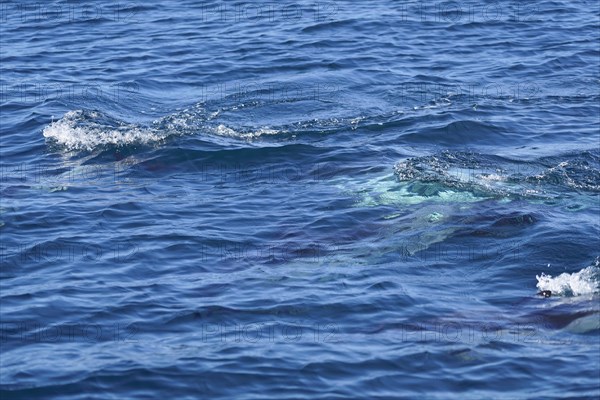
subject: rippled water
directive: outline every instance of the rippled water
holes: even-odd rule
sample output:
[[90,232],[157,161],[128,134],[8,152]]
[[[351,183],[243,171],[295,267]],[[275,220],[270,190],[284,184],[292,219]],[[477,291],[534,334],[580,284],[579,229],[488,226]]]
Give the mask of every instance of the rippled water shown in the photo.
[[334,2],[115,2],[103,1],[2,1],[0,8],[1,180],[0,381],[2,398],[113,399],[136,398],[507,398],[597,398],[600,394],[600,130],[600,7],[596,1]]

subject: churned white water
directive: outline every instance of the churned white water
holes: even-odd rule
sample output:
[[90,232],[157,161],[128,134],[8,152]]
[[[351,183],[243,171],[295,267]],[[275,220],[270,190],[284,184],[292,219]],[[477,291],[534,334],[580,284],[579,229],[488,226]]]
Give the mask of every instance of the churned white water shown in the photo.
[[587,267],[577,272],[571,273],[563,273],[555,277],[543,273],[536,276],[538,281],[537,286],[540,290],[550,290],[553,295],[570,296],[577,296],[596,293],[600,291],[599,282],[600,284],[600,261],[598,258],[594,264]]

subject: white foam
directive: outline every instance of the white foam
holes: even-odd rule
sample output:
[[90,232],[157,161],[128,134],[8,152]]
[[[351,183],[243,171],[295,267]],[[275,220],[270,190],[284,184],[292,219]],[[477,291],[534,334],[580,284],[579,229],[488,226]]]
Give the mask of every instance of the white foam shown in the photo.
[[481,179],[489,181],[504,182],[506,181],[506,176],[504,176],[496,174],[489,174],[485,175],[481,175],[480,177]]
[[596,263],[577,272],[571,273],[563,273],[555,277],[546,274],[536,275],[537,282],[537,288],[541,290],[550,290],[553,295],[570,296],[577,296],[596,293],[600,292],[600,269]]
[[100,119],[102,116],[96,112],[85,113],[81,110],[68,111],[60,120],[53,122],[43,129],[43,136],[52,139],[58,143],[72,150],[92,150],[97,147],[105,145],[113,145],[146,144],[164,139],[169,134],[150,128],[144,128],[132,124],[118,123],[114,126],[103,124]]
[[[206,125],[204,115],[202,111],[187,109],[159,119],[155,121],[149,126],[142,126],[119,121],[95,111],[76,110],[67,112],[60,120],[54,121],[44,128],[42,135],[71,150],[92,150],[100,146],[111,145],[121,146],[135,144],[147,144],[161,141],[171,135],[180,135],[204,131],[218,135],[244,139],[255,139],[264,135],[275,135],[284,131],[264,127],[249,131],[236,130],[223,124],[211,127]],[[212,113],[210,118],[215,118],[220,112]]]
[[249,139],[254,139],[259,137],[263,135],[275,135],[281,132],[278,130],[267,128],[261,128],[255,131],[247,132],[240,132],[221,124],[214,129],[214,133],[221,136],[225,136],[238,138]]

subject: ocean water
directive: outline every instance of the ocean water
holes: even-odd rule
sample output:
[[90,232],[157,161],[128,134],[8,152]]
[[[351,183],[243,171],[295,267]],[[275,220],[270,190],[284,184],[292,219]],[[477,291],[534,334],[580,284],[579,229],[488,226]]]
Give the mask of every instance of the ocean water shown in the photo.
[[0,6],[0,194],[0,399],[289,399],[375,398],[475,399],[599,398],[600,394],[600,6],[597,1],[318,1],[248,2],[226,1],[1,1]]

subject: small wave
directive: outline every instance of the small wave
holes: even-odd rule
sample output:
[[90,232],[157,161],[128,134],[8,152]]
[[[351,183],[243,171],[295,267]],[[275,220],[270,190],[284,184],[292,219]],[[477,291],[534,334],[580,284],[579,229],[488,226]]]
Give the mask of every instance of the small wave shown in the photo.
[[248,140],[256,139],[262,136],[275,135],[289,131],[282,128],[277,129],[265,126],[261,127],[253,127],[249,126],[239,127],[216,122],[217,117],[224,109],[209,113],[198,104],[190,108],[159,118],[146,126],[124,122],[97,111],[77,110],[67,112],[61,119],[52,122],[44,128],[43,133],[44,137],[70,150],[92,150],[99,147],[108,146],[146,145],[159,142],[171,136],[193,135],[201,132],[217,136]]
[[525,178],[531,182],[544,182],[558,184],[562,184],[570,188],[577,190],[597,192],[600,191],[600,171],[591,163],[586,160],[574,160],[570,161],[561,161],[556,165],[548,168],[544,171],[537,175]]
[[543,291],[551,291],[552,295],[567,296],[567,297],[598,293],[600,290],[600,256],[593,264],[577,272],[571,273],[563,273],[555,277],[546,274],[536,275],[537,282],[537,288]]
[[572,190],[588,192],[600,192],[600,163],[597,154],[590,152],[583,152],[578,154],[566,155],[560,159],[541,159],[536,162],[526,163],[507,160],[500,157],[474,153],[445,151],[435,155],[411,158],[394,165],[394,172],[398,181],[407,182],[416,189],[427,192],[448,188],[469,191],[485,197],[507,197],[549,199],[558,196],[552,189]]
[[71,150],[86,150],[90,151],[97,147],[108,145],[114,145],[147,144],[160,141],[169,136],[168,132],[127,123],[109,118],[100,112],[92,111],[75,110],[67,112],[60,120],[53,122],[43,129],[43,136],[53,140]]

